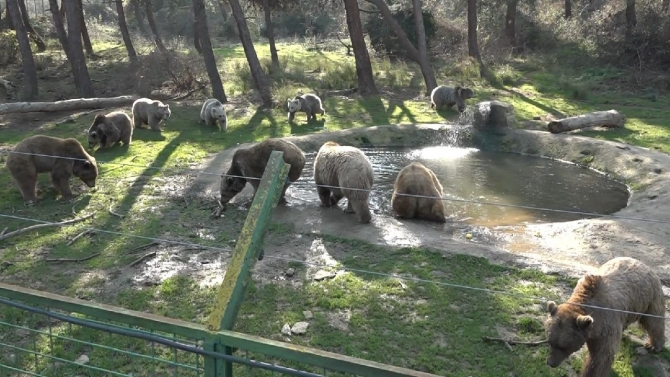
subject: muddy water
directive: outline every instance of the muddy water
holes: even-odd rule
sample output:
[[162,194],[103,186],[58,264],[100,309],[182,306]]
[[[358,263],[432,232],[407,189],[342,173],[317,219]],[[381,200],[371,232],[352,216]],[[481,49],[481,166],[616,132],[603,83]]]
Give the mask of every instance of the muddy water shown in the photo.
[[[508,205],[538,207],[559,210],[577,211],[602,214],[610,214],[618,211],[626,206],[629,196],[627,187],[597,172],[559,161],[508,153],[489,152],[476,149],[441,146],[421,149],[397,148],[361,148],[373,164],[375,175],[374,191],[370,198],[371,207],[376,214],[391,216],[392,210],[390,201],[396,176],[403,167],[413,161],[419,161],[434,171],[443,186],[445,199],[467,200]],[[445,204],[450,221],[464,222],[472,225],[490,227],[497,226],[567,221],[590,217],[583,215],[445,200]],[[319,201],[314,184],[313,171],[315,153],[307,153],[307,161],[302,176],[288,192],[289,196],[299,200],[292,200],[292,206],[318,205]]]

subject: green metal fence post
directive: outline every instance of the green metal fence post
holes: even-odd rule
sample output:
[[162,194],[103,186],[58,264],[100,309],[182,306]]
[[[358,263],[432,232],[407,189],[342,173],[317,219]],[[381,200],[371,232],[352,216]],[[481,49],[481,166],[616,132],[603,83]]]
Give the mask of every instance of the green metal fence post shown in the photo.
[[[224,279],[219,288],[215,308],[209,318],[207,327],[211,331],[232,330],[244,297],[250,273],[260,254],[263,240],[268,228],[273,211],[277,204],[288,175],[290,166],[283,161],[283,153],[279,151],[272,151],[254,199],[251,205],[243,227],[240,233],[231,259],[226,270]],[[205,363],[205,377],[232,377],[232,362],[210,360]],[[232,355],[234,349],[215,342],[206,342],[205,347],[210,348],[214,351]]]

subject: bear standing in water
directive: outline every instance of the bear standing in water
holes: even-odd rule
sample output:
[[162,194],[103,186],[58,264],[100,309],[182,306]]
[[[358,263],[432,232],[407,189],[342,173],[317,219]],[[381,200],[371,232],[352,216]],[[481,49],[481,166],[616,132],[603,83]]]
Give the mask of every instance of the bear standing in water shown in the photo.
[[[569,300],[565,303],[558,305],[551,301],[547,303],[548,318],[547,323],[548,343],[550,347],[550,353],[546,363],[551,367],[556,367],[571,354],[577,351],[586,343],[589,351],[582,368],[581,377],[605,377],[609,376],[615,356],[618,351],[624,330],[632,323],[638,322],[648,335],[649,339],[646,346],[651,352],[661,352],[665,343],[665,301],[660,278],[647,266],[634,258],[620,257],[611,260],[602,265],[596,273],[587,275],[579,280]],[[628,312],[649,314],[657,317],[635,315]],[[597,309],[593,307],[608,308],[615,310]]]
[[71,200],[74,196],[70,189],[69,178],[73,175],[79,178],[89,187],[95,187],[98,174],[96,160],[86,152],[80,142],[75,139],[63,139],[41,135],[37,135],[26,138],[16,145],[13,151],[19,153],[10,153],[6,161],[7,168],[18,185],[25,202],[32,203],[38,201],[36,187],[39,173],[50,172],[52,185],[59,191],[65,200]]
[[[443,188],[434,173],[419,162],[413,162],[402,169],[397,176],[392,197],[392,206],[395,213],[401,218],[405,218],[409,219],[414,218],[421,219],[443,223],[446,222],[443,201],[440,199],[443,194]],[[439,199],[419,197],[415,196],[436,197]]]

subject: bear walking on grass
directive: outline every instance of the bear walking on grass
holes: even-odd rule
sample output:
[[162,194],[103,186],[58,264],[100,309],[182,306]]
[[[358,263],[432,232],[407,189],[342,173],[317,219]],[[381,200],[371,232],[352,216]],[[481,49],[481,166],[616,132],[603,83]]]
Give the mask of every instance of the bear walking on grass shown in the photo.
[[134,128],[130,118],[124,111],[115,111],[107,114],[98,114],[94,119],[93,123],[89,129],[88,134],[88,147],[91,151],[96,145],[100,145],[100,149],[110,147],[120,142],[126,146],[130,145]]
[[17,144],[8,156],[6,162],[7,168],[21,191],[24,201],[28,203],[37,202],[37,188],[38,174],[50,172],[52,185],[59,191],[66,201],[74,197],[69,184],[69,179],[73,175],[79,178],[89,187],[95,187],[98,171],[95,158],[89,155],[79,141],[73,138],[65,139],[41,135],[36,135],[27,138]]
[[465,100],[473,98],[475,94],[472,89],[459,86],[454,88],[442,85],[435,88],[431,93],[431,109],[439,110],[443,108],[449,108],[456,104],[459,112],[464,112],[466,107]]
[[392,206],[395,213],[401,218],[405,218],[409,219],[414,218],[421,219],[443,223],[446,222],[444,205],[442,200],[422,197],[407,196],[414,195],[430,197],[442,197],[443,193],[443,188],[437,178],[433,171],[418,162],[413,162],[402,169],[397,176],[392,197]]
[[147,98],[140,98],[134,102],[132,107],[133,123],[136,128],[140,128],[143,124],[147,124],[153,130],[160,131],[159,123],[168,119],[171,115],[171,111],[168,105],[158,101],[154,101]]
[[212,126],[217,125],[220,131],[227,131],[227,117],[225,109],[222,103],[218,99],[212,98],[205,101],[201,109],[200,117],[201,121],[204,121],[208,126]]
[[359,222],[364,224],[371,222],[371,215],[368,202],[369,196],[369,190],[373,187],[374,177],[372,165],[367,157],[360,149],[349,146],[341,146],[333,141],[325,143],[320,149],[314,161],[314,179],[317,186],[317,190],[322,206],[328,208],[334,206],[345,196],[349,201],[344,213],[356,213]]
[[322,101],[317,95],[308,93],[303,95],[297,96],[292,100],[288,99],[288,121],[291,122],[294,120],[296,112],[305,112],[307,116],[307,123],[312,119],[316,120],[316,114],[320,114],[323,118],[325,111],[322,106]]
[[[615,356],[618,351],[624,330],[633,323],[638,321],[649,337],[646,347],[653,352],[661,352],[665,343],[665,302],[660,279],[648,266],[633,258],[619,257],[611,260],[602,265],[596,273],[587,275],[579,280],[570,299],[565,303],[558,305],[553,302],[548,302],[547,307],[549,314],[547,329],[550,353],[546,363],[551,367],[556,367],[571,354],[577,351],[586,343],[589,351],[581,371],[581,377],[605,377],[609,376]],[[642,313],[661,317],[640,316],[629,312]],[[597,309],[593,307],[609,308],[621,311]]]
[[227,172],[222,177],[220,187],[221,202],[224,204],[233,199],[237,194],[243,190],[247,182],[245,177],[258,178],[248,180],[254,190],[254,197],[259,186],[261,178],[264,172],[272,151],[279,151],[283,152],[283,161],[291,166],[288,174],[287,181],[283,188],[279,202],[285,202],[285,193],[289,186],[300,178],[302,172],[306,161],[305,156],[301,149],[291,142],[279,139],[269,139],[250,147],[238,150],[234,153],[231,165]]

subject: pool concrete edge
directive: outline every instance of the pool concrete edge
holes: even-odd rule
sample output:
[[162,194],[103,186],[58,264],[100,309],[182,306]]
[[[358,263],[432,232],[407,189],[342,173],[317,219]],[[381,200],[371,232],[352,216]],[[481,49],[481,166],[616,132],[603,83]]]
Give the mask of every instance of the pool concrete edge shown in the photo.
[[[631,256],[648,264],[664,279],[670,279],[670,262],[666,257],[670,234],[669,224],[612,218],[585,219],[567,222],[522,226],[521,237],[502,248],[461,239],[452,232],[438,232],[420,223],[378,216],[370,226],[360,226],[351,216],[344,216],[337,211],[323,211],[319,208],[296,212],[295,208],[279,206],[275,212],[274,221],[290,221],[300,233],[329,234],[390,246],[422,245],[452,253],[461,253],[485,257],[494,262],[540,267],[547,272],[554,272],[577,276],[617,256]],[[383,147],[403,145],[409,147],[432,146],[453,142],[458,135],[458,146],[474,146],[482,149],[539,156],[577,163],[608,174],[628,184],[632,191],[628,206],[615,215],[663,221],[670,221],[670,155],[625,144],[566,134],[553,134],[543,131],[511,130],[505,135],[484,134],[467,127],[442,124],[378,126],[287,137],[283,139],[293,142],[306,152],[317,151],[324,142],[332,140],[344,145],[360,147]],[[204,172],[219,174],[228,169],[234,150],[254,144],[248,143],[227,149],[203,162]],[[217,196],[219,181],[218,175],[202,174],[195,180],[200,189]],[[241,202],[248,198],[251,191],[249,186],[234,201]]]

